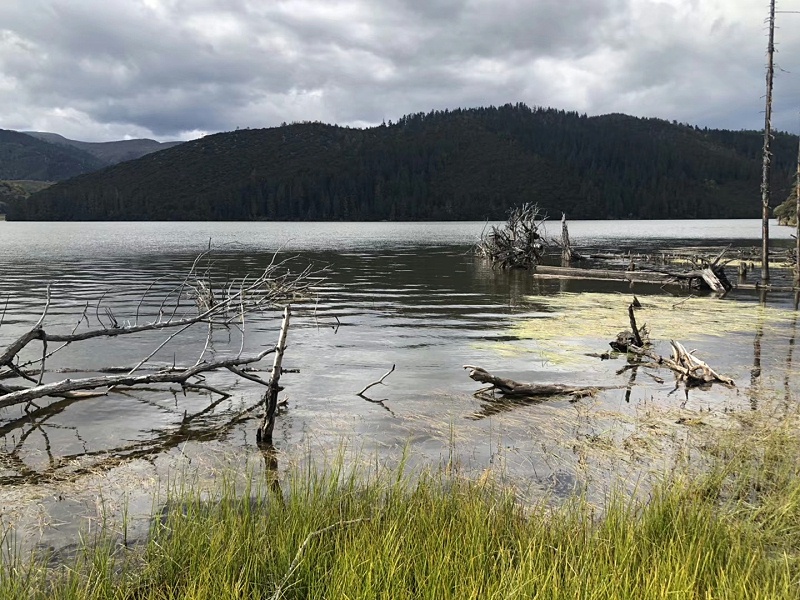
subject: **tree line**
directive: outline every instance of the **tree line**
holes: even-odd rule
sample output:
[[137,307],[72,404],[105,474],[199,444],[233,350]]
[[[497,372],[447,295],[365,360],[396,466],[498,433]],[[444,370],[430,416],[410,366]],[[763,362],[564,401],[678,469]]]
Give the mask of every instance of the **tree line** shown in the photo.
[[[572,218],[754,218],[759,216],[761,136],[760,132],[704,129],[680,123],[615,114],[593,117],[558,109],[511,105],[417,113],[377,127],[360,130],[307,121],[269,129],[250,129],[216,134],[57,184],[10,206],[8,219],[57,220],[438,220],[504,218],[509,207],[534,202],[551,215],[564,211]],[[792,180],[797,136],[775,135],[773,173],[776,197],[786,197]]]

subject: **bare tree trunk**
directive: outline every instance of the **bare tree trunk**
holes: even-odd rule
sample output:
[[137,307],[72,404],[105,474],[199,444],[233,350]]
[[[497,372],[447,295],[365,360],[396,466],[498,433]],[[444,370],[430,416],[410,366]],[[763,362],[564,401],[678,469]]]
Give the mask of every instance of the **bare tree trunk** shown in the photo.
[[769,32],[767,54],[768,59],[766,81],[766,99],[762,173],[761,193],[762,197],[762,262],[761,279],[763,284],[767,284],[770,278],[768,257],[769,249],[769,224],[771,192],[770,188],[771,170],[771,131],[772,101],[774,66],[774,35],[775,13],[775,0],[770,0]]
[[572,253],[565,213],[562,213],[562,264],[568,267],[572,258]]
[[795,287],[800,288],[800,141],[798,145],[798,150],[796,174],[795,184],[796,206],[796,231],[795,258],[796,262],[795,267],[795,274],[794,283]]
[[265,406],[266,412],[261,424],[257,432],[257,443],[271,446],[277,408],[277,397],[280,390],[279,382],[282,366],[282,360],[285,348],[291,312],[290,305],[287,305],[284,310],[283,319],[278,342],[275,349],[275,356],[268,389],[265,395]]

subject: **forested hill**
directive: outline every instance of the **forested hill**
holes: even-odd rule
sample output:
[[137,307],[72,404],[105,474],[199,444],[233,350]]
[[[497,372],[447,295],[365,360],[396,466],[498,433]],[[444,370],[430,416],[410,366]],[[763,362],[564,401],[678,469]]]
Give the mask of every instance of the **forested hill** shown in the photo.
[[25,180],[56,181],[66,179],[104,167],[106,163],[80,149],[55,145],[16,131],[0,129],[0,180]]
[[[509,205],[534,201],[555,217],[563,210],[571,218],[690,218],[759,217],[762,134],[701,129],[655,119],[643,119],[620,115],[589,117],[553,109],[532,109],[522,105],[436,112],[406,116],[394,124],[361,130],[313,123],[294,124],[271,129],[234,131],[210,136],[52,186],[11,207],[9,219],[138,220],[183,219],[367,220],[464,219],[504,218]],[[796,159],[797,138],[779,133],[774,142],[774,195],[777,205],[786,195]]]

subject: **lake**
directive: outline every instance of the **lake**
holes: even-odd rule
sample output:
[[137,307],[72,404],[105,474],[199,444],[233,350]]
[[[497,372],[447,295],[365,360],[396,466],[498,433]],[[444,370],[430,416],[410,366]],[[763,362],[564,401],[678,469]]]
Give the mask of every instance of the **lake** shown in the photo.
[[[526,272],[496,272],[470,252],[485,225],[478,223],[0,223],[0,349],[38,321],[50,285],[52,299],[45,325],[48,331],[70,332],[85,312],[93,327],[111,311],[120,322],[133,319],[143,294],[150,289],[141,310],[154,318],[161,297],[177,287],[198,254],[213,244],[213,270],[223,281],[264,269],[277,253],[299,269],[309,264],[327,271],[314,285],[314,298],[295,305],[283,367],[300,371],[282,376],[287,407],[278,417],[275,434],[279,466],[341,454],[367,464],[409,463],[462,469],[466,475],[494,469],[526,499],[585,490],[600,497],[616,477],[635,487],[645,473],[661,471],[703,426],[727,427],[731,415],[761,409],[765,396],[787,404],[796,399],[800,381],[791,361],[798,318],[789,294],[770,293],[763,303],[754,292],[734,291],[723,300],[653,285],[539,279]],[[161,390],[126,391],[98,398],[38,403],[38,407],[16,406],[0,410],[0,494],[4,523],[35,542],[61,545],[97,515],[148,513],[166,475],[189,468],[212,479],[223,464],[249,465],[260,458],[254,441],[262,387],[219,372],[206,382],[233,395],[208,410],[214,394]],[[616,249],[649,252],[684,246],[751,248],[759,245],[760,220],[714,221],[611,221],[570,223],[571,242],[580,250]],[[617,332],[628,327],[627,306],[634,291],[643,303],[642,316],[662,354],[670,337],[682,340],[715,368],[737,381],[736,389],[675,390],[674,377],[667,371],[622,371],[624,358],[604,362],[591,355],[604,352]],[[100,368],[134,365],[166,339],[164,333],[75,344],[48,360],[51,381]],[[479,365],[498,375],[522,381],[620,387],[574,402],[562,397],[538,403],[494,403],[473,396],[478,388],[461,366]],[[279,311],[256,316],[246,324],[244,342],[235,328],[215,333],[211,348],[218,356],[262,349],[277,342]],[[206,331],[199,327],[172,341],[154,356],[154,364],[194,361],[205,344]],[[772,224],[773,247],[790,248],[792,229]],[[375,403],[355,395],[394,365],[395,371],[367,394]],[[788,279],[788,270],[775,267],[773,279]],[[551,235],[560,236],[560,223],[551,223]]]

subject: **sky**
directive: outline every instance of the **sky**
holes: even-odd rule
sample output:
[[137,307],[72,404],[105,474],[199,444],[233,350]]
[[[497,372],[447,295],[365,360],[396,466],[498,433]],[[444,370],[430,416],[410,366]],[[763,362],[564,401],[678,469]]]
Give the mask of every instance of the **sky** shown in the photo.
[[[0,0],[0,129],[48,131],[88,142],[144,137],[162,140],[186,140],[221,131],[277,126],[284,122],[312,120],[361,128],[395,120],[407,113],[521,102],[597,115],[616,112],[733,130],[763,129],[768,0]],[[797,133],[800,126],[800,16],[789,12],[777,14],[774,128]],[[800,11],[800,0],[778,0],[778,11]]]

